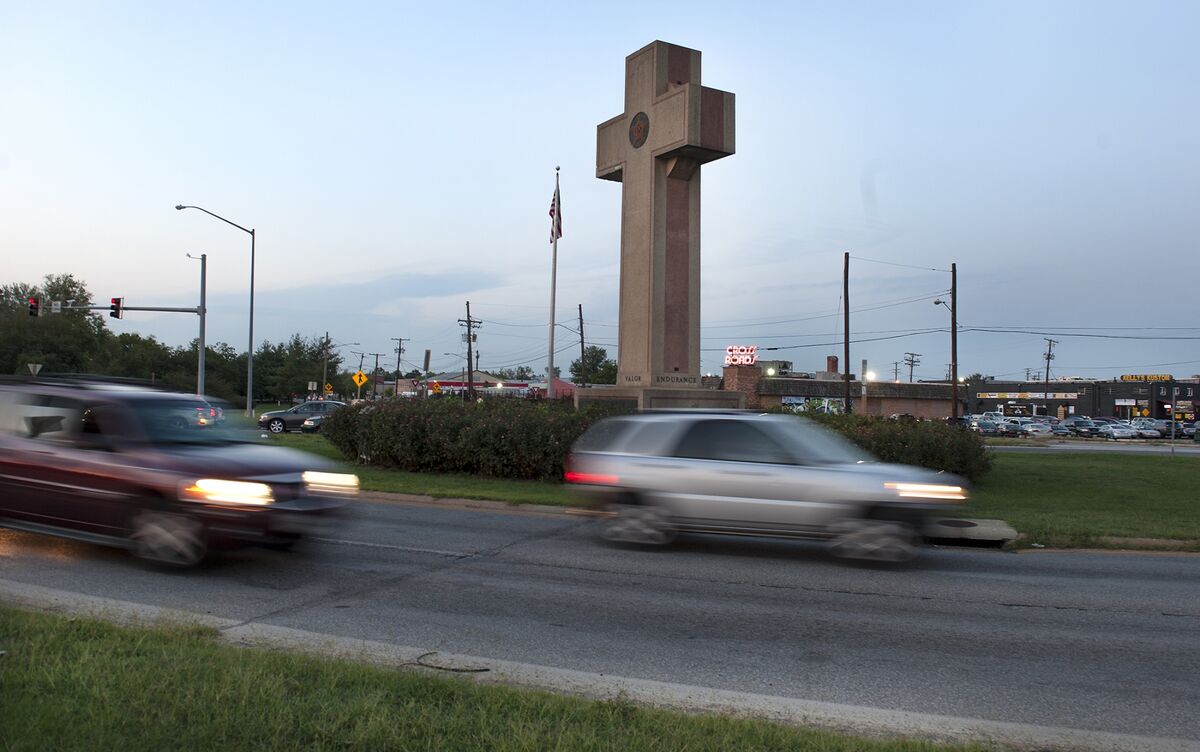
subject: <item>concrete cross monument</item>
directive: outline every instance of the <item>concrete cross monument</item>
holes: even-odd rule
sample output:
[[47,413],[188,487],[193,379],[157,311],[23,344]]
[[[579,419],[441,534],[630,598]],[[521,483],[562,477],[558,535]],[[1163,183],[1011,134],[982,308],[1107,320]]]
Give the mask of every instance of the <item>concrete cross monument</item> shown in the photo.
[[734,94],[701,86],[701,52],[657,40],[626,58],[625,112],[597,126],[597,177],[622,183],[620,291],[617,388],[637,397],[640,407],[695,406],[729,403],[729,396],[684,394],[700,387],[700,165],[734,153]]

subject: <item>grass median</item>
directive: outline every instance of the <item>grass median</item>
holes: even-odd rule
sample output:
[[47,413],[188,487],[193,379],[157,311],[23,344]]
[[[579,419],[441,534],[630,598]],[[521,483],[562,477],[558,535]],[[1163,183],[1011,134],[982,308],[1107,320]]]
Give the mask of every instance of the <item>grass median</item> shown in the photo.
[[899,752],[969,749],[915,741],[876,741],[758,721],[656,710],[621,701],[593,701],[520,690],[284,652],[222,646],[214,629],[199,627],[120,628],[103,622],[0,607],[0,692],[5,710],[0,714],[0,749],[12,752],[31,750],[284,750],[783,750]]
[[[993,469],[973,488],[971,501],[961,512],[963,516],[1002,519],[1017,529],[1023,537],[1019,545],[1038,544],[1051,547],[1112,548],[1200,551],[1200,457],[1106,453],[1011,453],[993,453]],[[473,476],[414,473],[367,466],[355,466],[365,490],[419,494],[442,498],[490,499],[515,503],[566,505],[572,502],[563,484],[485,478]],[[272,440],[340,461],[339,454],[322,436],[289,434]]]

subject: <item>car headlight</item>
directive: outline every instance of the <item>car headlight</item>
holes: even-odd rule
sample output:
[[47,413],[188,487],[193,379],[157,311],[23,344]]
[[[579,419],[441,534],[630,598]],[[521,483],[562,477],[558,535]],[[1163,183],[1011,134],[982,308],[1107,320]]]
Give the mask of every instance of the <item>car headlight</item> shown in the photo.
[[967,493],[965,489],[959,486],[940,484],[931,484],[900,482],[889,482],[884,484],[885,488],[893,490],[902,498],[929,499],[943,501],[963,501],[967,499]]
[[182,500],[251,505],[267,505],[275,501],[270,487],[261,483],[205,478],[189,483],[181,483],[179,495]]
[[359,487],[359,478],[353,474],[334,473],[311,471],[306,471],[301,475],[307,491],[320,494],[331,494],[352,495],[357,494]]
[[304,426],[311,426],[315,425],[314,421],[310,418],[311,419],[305,419],[303,423]]

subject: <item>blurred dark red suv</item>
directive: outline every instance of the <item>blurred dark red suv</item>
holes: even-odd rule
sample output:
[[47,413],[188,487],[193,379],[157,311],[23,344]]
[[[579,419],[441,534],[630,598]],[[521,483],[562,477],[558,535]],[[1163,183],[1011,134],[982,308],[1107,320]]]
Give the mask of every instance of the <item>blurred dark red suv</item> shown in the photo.
[[307,533],[324,529],[335,521],[358,490],[357,476],[337,472],[329,461],[290,449],[256,443],[250,430],[241,435],[221,425],[215,408],[192,395],[168,392],[134,384],[89,378],[1,377],[0,382],[0,526],[128,548],[141,558],[179,566],[195,565],[213,548],[255,544],[286,549]]

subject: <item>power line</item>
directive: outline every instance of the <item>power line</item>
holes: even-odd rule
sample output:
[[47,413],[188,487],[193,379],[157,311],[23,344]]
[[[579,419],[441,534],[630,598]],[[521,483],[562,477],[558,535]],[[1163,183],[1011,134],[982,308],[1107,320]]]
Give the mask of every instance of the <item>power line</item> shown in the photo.
[[850,258],[857,260],[900,267],[916,269],[927,271],[950,273],[951,270],[931,267],[924,267],[913,265],[887,261],[866,258],[852,255]]

